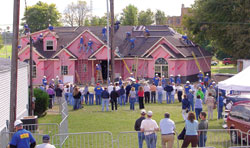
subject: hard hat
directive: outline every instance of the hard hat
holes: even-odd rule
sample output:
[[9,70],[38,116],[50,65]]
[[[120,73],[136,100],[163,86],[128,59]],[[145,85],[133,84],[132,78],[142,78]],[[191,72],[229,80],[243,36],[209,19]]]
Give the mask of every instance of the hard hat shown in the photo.
[[14,125],[15,127],[20,125],[24,123],[20,120],[16,120],[14,123]]
[[187,81],[185,82],[189,84],[191,82]]

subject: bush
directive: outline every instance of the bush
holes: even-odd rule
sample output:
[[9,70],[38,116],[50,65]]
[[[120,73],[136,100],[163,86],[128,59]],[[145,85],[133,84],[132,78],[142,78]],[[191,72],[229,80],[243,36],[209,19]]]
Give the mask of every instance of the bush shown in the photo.
[[35,112],[34,110],[35,115],[37,115],[39,117],[44,116],[46,112],[47,108],[48,110],[49,100],[49,95],[45,92],[39,88],[35,88],[34,91],[34,97],[36,98],[35,105]]

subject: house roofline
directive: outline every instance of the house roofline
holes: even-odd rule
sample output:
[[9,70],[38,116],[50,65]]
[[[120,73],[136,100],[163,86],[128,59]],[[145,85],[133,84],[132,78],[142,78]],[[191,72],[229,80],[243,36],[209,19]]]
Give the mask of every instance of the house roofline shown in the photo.
[[176,56],[175,56],[171,53],[167,50],[169,49],[167,49],[162,45],[161,44],[159,45],[150,52],[149,53],[146,57],[150,56],[154,51],[160,47],[161,47],[168,53],[173,57],[176,58]]
[[[189,58],[181,58],[171,59],[167,59],[172,61],[179,60],[193,60],[195,58],[191,57],[187,57]],[[201,59],[208,58],[212,58],[212,56],[205,56],[203,57],[198,57],[195,59]]]
[[[18,56],[22,54],[24,51],[30,47],[28,44],[27,46],[22,49],[22,50],[18,52]],[[32,50],[38,54],[38,55],[44,59],[46,58],[40,54],[36,49],[37,48],[33,47]]]
[[59,55],[64,49],[65,51],[66,52],[76,59],[78,58],[72,54],[72,53],[67,50],[69,49],[64,48],[59,51],[53,56],[51,57],[54,58],[58,55]]

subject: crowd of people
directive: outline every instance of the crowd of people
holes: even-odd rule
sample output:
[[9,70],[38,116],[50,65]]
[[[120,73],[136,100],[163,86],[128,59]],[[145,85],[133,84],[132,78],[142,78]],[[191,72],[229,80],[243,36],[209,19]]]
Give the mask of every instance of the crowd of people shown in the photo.
[[[157,134],[156,132],[160,131],[161,135],[161,142],[162,148],[173,148],[176,131],[175,123],[174,121],[170,119],[170,115],[167,111],[164,115],[164,117],[160,122],[158,127],[158,125],[156,121],[152,119],[153,113],[152,111],[148,111],[147,114],[145,109],[141,110],[141,114],[140,118],[137,119],[135,123],[134,128],[137,132],[138,136],[138,142],[139,148],[143,148],[143,142],[145,139],[147,147],[148,148],[156,148],[157,138]],[[191,147],[205,147],[206,145],[207,136],[208,122],[206,118],[207,115],[206,112],[202,112],[199,114],[200,120],[199,124],[198,122],[195,118],[195,114],[193,112],[189,112],[188,115],[187,119],[185,121],[185,126],[182,137],[180,140],[184,140],[182,146],[182,148],[187,148],[191,142]],[[179,138],[181,134],[177,137]]]
[[[186,120],[188,111],[195,111],[197,119],[204,105],[207,105],[208,109],[208,120],[213,119],[213,111],[218,105],[218,118],[222,118],[223,107],[225,98],[222,92],[219,92],[218,88],[215,82],[209,78],[208,74],[203,78],[201,73],[198,75],[199,83],[194,84],[187,81],[183,86],[180,75],[176,78],[176,82],[172,74],[168,80],[163,77],[161,78],[157,75],[153,78],[153,83],[150,84],[149,81],[142,80],[130,81],[123,81],[121,77],[118,79],[120,80],[113,85],[111,82],[108,86],[102,86],[98,83],[95,85],[91,84],[91,85],[86,84],[85,86],[80,88],[76,85],[70,84],[63,84],[61,80],[57,78],[48,84],[45,76],[43,80],[43,85],[40,86],[40,88],[48,93],[50,98],[49,108],[53,108],[52,107],[55,101],[62,102],[62,96],[64,96],[69,105],[72,105],[74,110],[82,108],[84,104],[87,105],[102,105],[102,112],[106,107],[106,111],[109,111],[109,106],[111,106],[111,110],[117,110],[118,106],[124,106],[129,103],[130,107],[130,110],[135,110],[135,104],[138,104],[138,109],[144,109],[146,104],[153,103],[157,103],[162,104],[165,99],[167,104],[175,103],[175,100],[178,100],[178,102],[182,103],[182,115],[184,120]],[[165,96],[167,98],[162,98]]]

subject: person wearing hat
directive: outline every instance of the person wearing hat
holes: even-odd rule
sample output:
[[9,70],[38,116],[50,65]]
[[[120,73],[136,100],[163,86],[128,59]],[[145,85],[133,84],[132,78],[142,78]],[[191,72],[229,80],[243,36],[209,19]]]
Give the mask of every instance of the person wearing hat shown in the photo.
[[44,135],[42,139],[43,140],[43,144],[37,145],[36,148],[55,148],[55,146],[50,144],[50,136],[48,135]]
[[199,73],[197,77],[198,77],[198,81],[203,81],[203,76],[202,71],[199,71]]
[[91,84],[88,89],[89,93],[89,105],[93,105],[94,103],[94,86]]
[[44,86],[45,88],[47,84],[47,81],[46,76],[43,76],[42,82]]
[[172,84],[174,81],[175,83],[173,75],[171,73],[169,80],[170,83]]
[[104,91],[103,90],[101,94],[102,100],[102,111],[104,111],[104,107],[106,104],[106,111],[110,110],[108,109],[109,101],[109,97],[110,97],[109,93],[107,89],[107,86],[106,88],[105,86]]
[[161,79],[162,87],[165,87],[166,83],[166,80],[164,74]]
[[99,83],[97,83],[97,85],[94,90],[95,92],[96,105],[100,105],[101,103],[101,94],[103,90]]
[[188,94],[190,89],[191,89],[190,82],[188,81],[186,81],[186,84],[184,86],[185,94],[187,95]]
[[119,84],[120,88],[122,84],[123,86],[122,78],[120,75],[119,80]]
[[204,78],[204,83],[207,88],[208,86],[208,81],[210,80],[209,75],[209,74],[208,72]]
[[172,148],[174,143],[175,131],[176,127],[175,126],[175,122],[170,119],[170,115],[167,111],[164,115],[164,119],[161,120],[159,125],[160,125],[161,136],[162,144],[162,148],[166,148],[166,142],[167,144],[167,148]]
[[176,84],[179,85],[181,84],[181,75],[179,73],[178,76],[176,80]]
[[23,122],[20,120],[16,120],[14,123],[14,125],[16,132],[12,137],[11,141],[10,142],[10,148],[34,148],[36,145],[36,141],[32,135],[31,132],[27,131],[28,130],[23,129]]
[[136,120],[134,127],[135,131],[139,132],[138,133],[138,140],[139,148],[143,148],[143,141],[145,140],[145,136],[143,132],[140,132],[140,130],[141,124],[144,119],[147,119],[145,118],[146,112],[146,110],[142,109],[141,112],[141,117]]
[[158,74],[155,74],[155,77],[153,79],[155,85],[158,86],[159,80]]
[[189,109],[191,112],[191,108],[192,106],[192,111],[194,111],[194,99],[193,90],[191,89],[189,89],[189,93],[187,94],[187,98],[189,102],[190,106]]
[[141,132],[144,132],[145,138],[146,144],[147,142],[147,147],[150,148],[156,148],[157,137],[155,132],[160,130],[159,129],[159,128],[156,121],[152,119],[153,112],[152,111],[148,111],[147,116],[147,118],[146,119],[142,121],[140,129],[141,129]]
[[130,82],[127,83],[129,84],[127,84],[125,89],[126,93],[126,98],[125,102],[127,103],[129,99],[129,96],[131,88],[132,88]]

